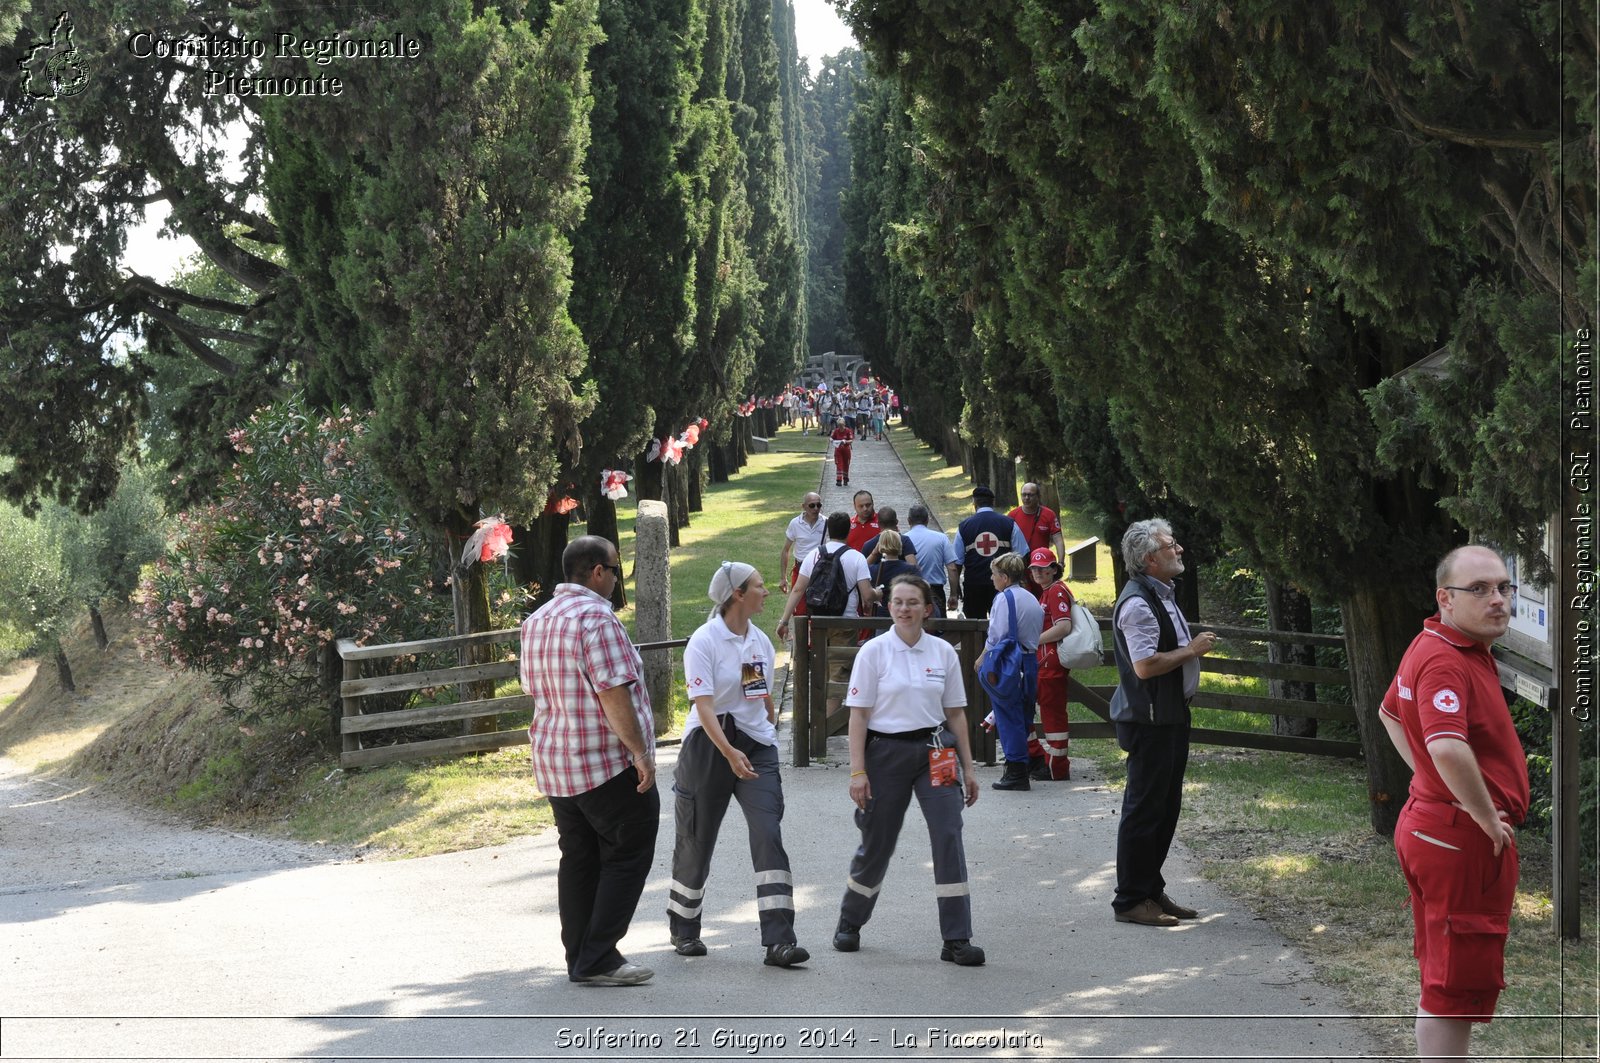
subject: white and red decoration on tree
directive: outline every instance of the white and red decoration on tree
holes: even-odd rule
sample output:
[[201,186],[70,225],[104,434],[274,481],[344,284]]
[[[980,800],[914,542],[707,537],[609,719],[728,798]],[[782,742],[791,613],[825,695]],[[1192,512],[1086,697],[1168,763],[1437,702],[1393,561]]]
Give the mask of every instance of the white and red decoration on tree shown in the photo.
[[708,421],[702,418],[689,424],[677,438],[672,437],[652,439],[643,459],[647,462],[659,460],[666,464],[678,465],[686,451],[697,445],[701,434],[708,425]]
[[462,554],[463,565],[469,565],[475,561],[488,562],[500,560],[506,555],[513,537],[512,529],[501,516],[497,515],[477,522],[475,531],[465,543]]
[[606,469],[601,472],[601,491],[603,496],[608,499],[614,501],[627,497],[628,492],[625,485],[632,479],[631,475],[621,470]]

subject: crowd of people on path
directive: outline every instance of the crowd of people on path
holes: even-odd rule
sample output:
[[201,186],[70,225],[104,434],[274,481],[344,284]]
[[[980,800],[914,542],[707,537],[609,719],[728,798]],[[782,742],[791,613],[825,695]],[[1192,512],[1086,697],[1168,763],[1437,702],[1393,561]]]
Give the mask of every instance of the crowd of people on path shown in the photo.
[[[940,615],[988,619],[985,657],[978,666],[1006,767],[994,790],[1025,791],[1033,781],[1068,779],[1067,668],[1056,650],[1074,629],[1073,595],[1061,577],[1061,524],[1030,482],[1019,506],[1002,516],[987,485],[972,489],[973,511],[950,538],[929,529],[926,506],[911,505],[903,532],[895,512],[858,489],[851,512],[822,513],[821,494],[809,491],[787,529],[777,571],[786,597],[776,634],[787,641],[795,614],[890,618],[887,632],[828,624],[827,642],[858,647],[830,678],[843,683],[857,846],[849,861],[832,944],[840,953],[859,951],[913,796],[927,821],[943,960],[968,968],[985,964],[984,950],[974,943],[961,813],[979,798],[966,715],[967,695],[956,650],[926,625]],[[1435,569],[1437,612],[1406,652],[1382,706],[1381,719],[1414,775],[1394,841],[1411,898],[1421,985],[1415,1036],[1422,1059],[1464,1056],[1474,1023],[1491,1021],[1503,980],[1503,955],[1518,875],[1515,831],[1530,803],[1526,762],[1489,649],[1507,630],[1515,588],[1495,551],[1470,545],[1450,552]],[[653,976],[616,949],[633,918],[653,856],[659,811],[650,707],[638,655],[609,603],[622,571],[614,543],[587,535],[568,544],[556,595],[522,624],[520,682],[536,703],[530,737],[534,775],[551,802],[559,841],[558,900],[569,979],[587,985],[634,986]],[[791,968],[811,959],[795,935],[794,883],[782,838],[783,796],[777,749],[774,645],[754,622],[770,593],[759,570],[742,561],[723,561],[710,582],[711,614],[690,639],[683,662],[691,712],[673,780],[675,839],[667,914],[672,947],[682,957],[708,954],[700,933],[712,854],[730,801],[737,800],[746,820],[765,965]],[[1167,520],[1132,523],[1119,544],[1129,577],[1111,611],[1112,650],[1119,680],[1109,710],[1127,773],[1117,832],[1113,914],[1116,922],[1171,928],[1201,913],[1171,898],[1162,872],[1178,827],[1201,659],[1219,646],[1217,632],[1192,630],[1173,593],[1185,553]]]

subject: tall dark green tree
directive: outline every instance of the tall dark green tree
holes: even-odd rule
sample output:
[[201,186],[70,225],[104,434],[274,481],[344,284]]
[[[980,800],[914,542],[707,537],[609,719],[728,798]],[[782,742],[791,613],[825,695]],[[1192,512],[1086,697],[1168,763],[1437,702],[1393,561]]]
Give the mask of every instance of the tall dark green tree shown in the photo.
[[[341,203],[321,216],[302,207],[282,218],[292,262],[325,253],[338,300],[362,325],[361,365],[373,383],[375,452],[389,478],[425,522],[448,534],[455,553],[480,517],[499,511],[520,522],[540,512],[566,453],[575,456],[579,424],[595,403],[592,388],[579,388],[587,352],[567,309],[571,270],[570,238],[588,197],[581,167],[588,141],[589,52],[600,37],[597,0],[573,0],[552,6],[537,33],[518,9],[477,9],[465,0],[437,0],[389,17],[374,15],[364,32],[380,38],[402,33],[420,40],[426,61],[331,63],[347,86],[341,107],[282,106],[272,113],[275,161],[268,193],[289,195],[308,169],[322,169],[320,186],[346,189]],[[466,596],[472,630],[488,622],[482,566],[473,566]]]
[[[72,6],[69,38],[58,9],[13,11],[5,22],[21,31],[0,33],[0,330],[5,337],[0,369],[8,381],[9,414],[0,425],[0,452],[15,459],[0,475],[4,496],[29,508],[48,498],[90,509],[109,499],[144,412],[143,394],[156,352],[200,363],[215,377],[210,400],[182,413],[179,424],[194,440],[221,434],[209,413],[262,401],[309,352],[285,335],[280,301],[293,289],[265,249],[277,242],[276,228],[251,199],[258,190],[263,151],[258,97],[203,92],[204,69],[180,56],[137,57],[127,48],[130,18],[156,33],[262,34],[261,10],[217,2],[128,5],[92,0]],[[238,287],[228,297],[157,282],[124,262],[129,230],[158,202],[169,208],[168,229],[193,239],[207,258]],[[63,62],[74,77],[68,91],[55,91],[44,63]],[[222,130],[242,131],[243,154],[234,161]]]
[[845,304],[845,232],[840,202],[851,181],[850,117],[855,107],[857,86],[866,73],[861,51],[851,48],[823,58],[805,90],[811,135],[809,170],[816,170],[806,206],[807,226],[807,291],[808,339],[813,352],[835,351],[844,356],[863,354],[854,345]]

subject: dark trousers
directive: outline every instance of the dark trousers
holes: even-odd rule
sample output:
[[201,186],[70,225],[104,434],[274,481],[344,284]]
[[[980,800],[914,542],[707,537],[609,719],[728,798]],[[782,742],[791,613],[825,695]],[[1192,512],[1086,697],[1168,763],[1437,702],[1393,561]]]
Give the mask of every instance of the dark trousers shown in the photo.
[[784,808],[777,747],[760,744],[739,730],[731,716],[721,716],[724,733],[733,746],[746,754],[758,776],[740,780],[702,728],[693,730],[681,745],[674,781],[676,835],[668,903],[670,933],[677,938],[700,938],[705,888],[720,827],[731,799],[739,802],[747,823],[762,945],[796,944],[792,874],[780,831]]
[[1113,906],[1116,911],[1127,911],[1143,901],[1160,897],[1166,886],[1161,870],[1168,854],[1181,809],[1182,787],[1189,751],[1189,725],[1164,726],[1119,723],[1115,725],[1119,746],[1128,753],[1127,778],[1118,832],[1117,853],[1117,886]]
[[962,582],[962,608],[965,616],[969,619],[983,619],[988,618],[991,606],[997,595],[996,591],[992,583],[987,584],[974,580],[969,580],[964,578]]
[[597,788],[575,796],[549,798],[557,830],[561,856],[558,869],[558,899],[562,937],[570,980],[612,971],[627,961],[615,946],[627,932],[653,862],[661,802],[657,786],[638,794],[638,774],[630,767]]
[[[962,833],[963,786],[933,786],[929,776],[929,739],[870,738],[865,752],[870,794],[866,809],[857,809],[854,816],[862,838],[851,862],[841,906],[841,919],[857,926],[865,925],[873,914],[912,796],[917,798],[926,824],[931,848],[937,910],[943,940],[972,938],[971,907]],[[955,744],[948,729],[941,732],[941,745]]]

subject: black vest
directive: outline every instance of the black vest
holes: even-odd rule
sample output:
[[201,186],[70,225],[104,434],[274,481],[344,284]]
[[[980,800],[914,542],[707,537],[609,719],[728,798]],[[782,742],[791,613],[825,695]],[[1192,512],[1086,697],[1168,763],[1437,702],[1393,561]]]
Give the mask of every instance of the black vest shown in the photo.
[[1141,575],[1130,578],[1116,602],[1112,614],[1115,659],[1119,675],[1119,684],[1111,702],[1110,716],[1114,722],[1160,725],[1188,725],[1190,717],[1188,703],[1183,690],[1183,667],[1176,668],[1162,675],[1141,680],[1134,670],[1125,635],[1117,624],[1121,611],[1132,598],[1141,597],[1146,601],[1159,626],[1157,653],[1179,649],[1177,631],[1159,595],[1151,584],[1151,577]]
[[[990,509],[976,512],[964,519],[958,527],[958,537],[965,547],[962,560],[964,585],[993,588],[990,565],[996,557],[1013,552],[1011,542],[1013,522],[1009,517]],[[978,544],[979,537],[985,534],[993,536],[999,543],[991,545],[990,553],[984,554]]]

